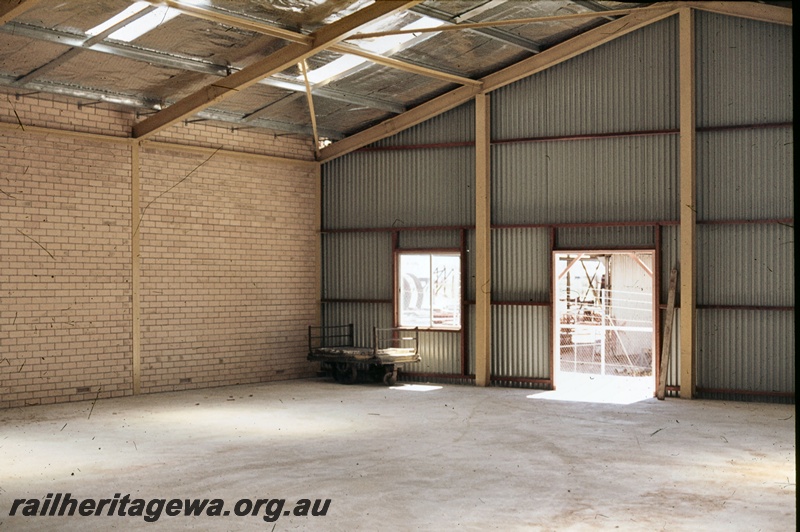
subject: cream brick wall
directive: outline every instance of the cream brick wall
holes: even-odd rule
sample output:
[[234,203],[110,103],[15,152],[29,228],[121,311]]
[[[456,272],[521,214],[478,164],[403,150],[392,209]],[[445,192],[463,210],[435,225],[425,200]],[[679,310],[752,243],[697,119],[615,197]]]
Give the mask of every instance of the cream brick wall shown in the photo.
[[223,148],[245,153],[264,154],[295,159],[314,160],[313,141],[309,138],[302,138],[292,134],[280,135],[266,132],[252,128],[239,129],[219,123],[201,122],[188,123],[179,123],[155,135],[154,140],[191,146]]
[[132,112],[106,104],[90,105],[82,105],[90,102],[79,102],[66,97],[52,95],[20,96],[14,93],[0,92],[0,122],[23,124],[22,126],[37,126],[54,128],[58,130],[101,134],[116,137],[126,137],[130,135],[130,128],[134,116]]
[[131,365],[130,266],[130,152],[123,146],[51,136],[0,133],[0,160],[3,166],[0,181],[0,365],[0,406],[95,398],[99,392],[104,396],[124,395],[130,388]]
[[270,167],[217,154],[212,157],[149,149],[143,150],[141,212],[142,316],[142,391],[157,391],[308,376],[310,370],[304,356],[298,357],[299,347],[305,346],[307,325],[314,320],[317,306],[315,299],[316,258],[312,252],[317,240],[315,221],[316,181],[311,171],[278,166]]
[[[133,297],[140,301],[141,387],[142,393],[312,376],[316,368],[305,360],[306,326],[318,319],[318,197],[316,167],[308,163],[276,163],[266,158],[238,156],[230,150],[312,161],[313,151],[309,140],[200,124],[177,125],[158,136],[169,143],[224,148],[221,152],[193,153],[149,141],[140,149],[140,290],[132,289],[131,221],[131,141],[122,139],[133,123],[133,113],[98,106],[78,108],[74,101],[4,95],[0,109],[0,178],[0,408],[133,394]],[[37,130],[35,126],[100,135],[73,135]]]

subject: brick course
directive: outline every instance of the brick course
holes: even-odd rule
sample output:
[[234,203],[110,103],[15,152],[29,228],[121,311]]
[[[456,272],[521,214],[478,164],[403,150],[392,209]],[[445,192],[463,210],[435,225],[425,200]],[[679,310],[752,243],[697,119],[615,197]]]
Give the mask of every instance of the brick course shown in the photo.
[[[140,291],[141,391],[145,393],[313,376],[315,368],[305,360],[306,326],[317,319],[319,304],[317,289],[318,196],[316,169],[307,163],[282,163],[231,154],[235,151],[313,161],[313,148],[308,140],[253,131],[235,131],[203,123],[173,126],[157,137],[166,142],[227,150],[222,152],[195,153],[147,141],[140,151]],[[131,143],[120,138],[128,134],[135,118],[131,112],[94,106],[78,109],[76,103],[60,98],[8,97],[0,109],[0,123],[16,126],[0,128],[0,408],[133,394],[133,305],[131,241]],[[81,136],[21,129],[26,125],[97,134]]]

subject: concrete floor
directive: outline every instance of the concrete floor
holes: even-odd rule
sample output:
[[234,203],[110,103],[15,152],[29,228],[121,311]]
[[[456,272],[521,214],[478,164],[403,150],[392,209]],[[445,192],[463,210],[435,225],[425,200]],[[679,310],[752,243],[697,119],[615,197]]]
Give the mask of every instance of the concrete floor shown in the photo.
[[[379,384],[342,385],[320,379],[222,388],[0,411],[0,530],[179,530],[504,530],[712,530],[781,531],[796,530],[795,407],[788,405],[652,399],[607,404],[580,402],[533,390],[409,384],[389,388]],[[131,498],[126,511],[135,507],[132,499],[223,498],[229,516],[161,516],[152,524],[137,516],[21,516],[36,503],[26,501],[9,517],[15,499],[45,499],[48,493],[70,493],[73,499]],[[262,519],[279,508],[265,504],[256,516],[235,517],[234,506],[244,498],[287,499],[275,522]],[[281,515],[300,499],[331,499],[325,516]]]

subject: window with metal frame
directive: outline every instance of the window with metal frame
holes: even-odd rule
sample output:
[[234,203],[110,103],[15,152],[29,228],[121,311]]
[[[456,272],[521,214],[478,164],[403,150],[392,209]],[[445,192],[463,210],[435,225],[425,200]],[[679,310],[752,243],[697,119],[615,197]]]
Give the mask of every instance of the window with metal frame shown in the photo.
[[461,328],[461,258],[458,252],[414,252],[398,252],[398,289],[397,306],[398,326],[403,327],[415,327],[431,329],[457,330]]

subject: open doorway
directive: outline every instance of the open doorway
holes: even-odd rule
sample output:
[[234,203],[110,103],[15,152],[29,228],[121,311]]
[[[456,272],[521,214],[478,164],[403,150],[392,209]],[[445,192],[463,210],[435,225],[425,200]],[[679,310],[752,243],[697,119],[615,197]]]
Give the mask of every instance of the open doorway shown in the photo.
[[654,251],[598,251],[554,252],[553,276],[555,298],[554,333],[554,384],[557,393],[566,399],[596,402],[630,402],[652,397],[655,389],[655,373],[654,302],[655,282],[653,272]]

